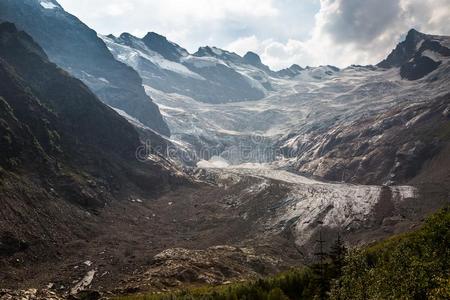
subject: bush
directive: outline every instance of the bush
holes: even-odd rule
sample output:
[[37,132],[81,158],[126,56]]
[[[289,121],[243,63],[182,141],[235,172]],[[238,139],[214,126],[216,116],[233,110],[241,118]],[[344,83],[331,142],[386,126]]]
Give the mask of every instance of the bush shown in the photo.
[[370,248],[354,251],[346,257],[346,264],[343,270],[343,274],[339,281],[339,288],[335,287],[331,295],[331,299],[450,299],[450,278],[449,274],[450,252],[450,210],[446,208],[432,216],[427,220],[422,228],[418,231],[389,239]]

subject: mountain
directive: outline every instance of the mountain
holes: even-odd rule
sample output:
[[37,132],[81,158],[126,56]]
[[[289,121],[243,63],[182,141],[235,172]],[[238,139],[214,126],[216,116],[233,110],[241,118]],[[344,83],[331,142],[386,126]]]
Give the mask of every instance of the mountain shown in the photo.
[[253,52],[249,51],[244,56],[242,60],[245,63],[256,67],[264,71],[269,74],[273,73],[268,66],[267,66],[263,64],[259,55]]
[[[158,291],[200,284],[220,284],[249,277],[256,278],[313,261],[318,238],[326,249],[338,235],[351,246],[359,246],[420,225],[424,215],[449,202],[450,172],[450,139],[449,134],[450,106],[448,37],[432,37],[433,49],[420,50],[425,41],[405,58],[392,59],[383,66],[352,66],[341,69],[331,66],[305,67],[294,66],[279,72],[272,72],[254,52],[243,56],[215,47],[202,47],[192,54],[159,34],[150,33],[141,39],[128,34],[88,39],[101,47],[86,47],[100,51],[97,57],[101,66],[105,48],[111,52],[107,60],[122,67],[109,70],[107,81],[131,66],[142,76],[145,90],[159,106],[172,132],[170,141],[158,134],[144,121],[122,108],[106,105],[80,80],[71,76],[79,71],[61,69],[51,62],[56,53],[40,47],[38,41],[12,24],[0,25],[0,265],[0,295],[10,295],[3,287],[19,290],[34,287],[38,289],[17,293],[45,299],[51,293],[66,298],[93,299],[149,290]],[[44,24],[57,17],[62,28],[69,17],[55,1],[3,1],[2,14],[39,28],[36,16],[49,15],[40,21]],[[409,74],[409,62],[424,55],[440,64],[426,75],[412,82],[401,74]],[[86,38],[85,30],[69,35],[67,45],[78,45]],[[186,154],[192,156],[191,165],[174,166],[173,161]],[[60,59],[76,66],[83,63],[71,62],[71,55]],[[73,52],[82,52],[79,46]]]
[[[423,34],[411,29],[404,40],[398,44],[394,51],[376,67],[353,66],[342,70],[338,76],[325,83],[323,88],[316,89],[315,94],[332,99],[332,103],[322,103],[323,107],[316,107],[311,110],[303,128],[298,130],[297,134],[288,134],[282,143],[284,151],[295,158],[295,164],[300,172],[336,181],[343,180],[369,184],[376,183],[380,184],[405,183],[425,172],[429,172],[427,164],[434,160],[441,161],[449,151],[448,129],[450,93],[447,83],[450,79],[450,37]],[[444,162],[441,172],[448,172]],[[409,80],[416,80],[412,86]],[[435,181],[447,180],[443,177]]]
[[[14,261],[32,257],[33,263],[44,262],[69,250],[63,246],[77,239],[90,239],[104,226],[97,220],[104,209],[115,202],[119,203],[131,195],[160,193],[169,187],[172,182],[187,182],[174,167],[154,155],[152,159],[136,160],[136,152],[143,147],[133,126],[95,96],[86,85],[49,61],[43,49],[27,34],[10,23],[1,23],[0,29],[0,191],[2,216],[0,220],[0,253],[2,269],[14,273]],[[2,272],[0,279],[2,283],[6,280],[18,281]]]
[[122,110],[139,120],[144,124],[160,133],[169,136],[170,132],[161,115],[158,108],[145,93],[140,76],[133,69],[115,60],[103,42],[94,31],[81,22],[78,18],[68,13],[54,0],[25,0],[21,1],[9,0],[0,1],[0,19],[14,23],[20,29],[29,33],[43,48],[50,60],[84,82],[103,102],[111,106]]
[[145,85],[164,92],[181,94],[206,103],[220,103],[262,99],[270,85],[266,80],[267,75],[257,67],[252,65],[237,54],[213,47],[200,47],[196,53],[190,54],[183,48],[162,36],[155,33],[149,33],[142,40],[127,33],[123,33],[118,38],[111,35],[102,37],[115,58],[127,64],[137,70],[143,79]]
[[400,67],[400,73],[403,78],[410,80],[416,80],[425,76],[438,68],[442,61],[442,57],[450,57],[450,50],[448,41],[445,37],[433,35],[427,35],[419,32],[414,29],[411,29],[406,36],[405,40],[397,45],[397,47],[391,52],[387,58],[378,64],[379,67],[386,68]]
[[[173,61],[179,61],[181,57],[184,57],[188,55],[187,50],[183,49],[178,45],[167,40],[167,38],[158,34],[153,32],[149,32],[142,40],[147,47],[151,50],[158,53],[168,60]],[[133,38],[132,35],[128,37]]]
[[288,68],[284,69],[281,70],[277,72],[278,76],[282,77],[286,77],[290,78],[295,77],[295,76],[300,74],[304,69],[298,65],[296,64],[294,64]]
[[[427,35],[411,30],[393,52],[378,66],[352,66],[342,69],[331,66],[305,67],[294,66],[278,72],[277,76],[263,72],[273,88],[262,100],[249,103],[206,105],[180,95],[169,95],[149,89],[157,103],[161,105],[174,138],[188,145],[200,160],[210,160],[214,155],[225,159],[227,164],[262,163],[279,164],[284,167],[288,166],[301,173],[335,181],[348,181],[365,184],[381,184],[404,183],[421,174],[428,163],[446,151],[445,127],[448,121],[448,87],[450,60],[448,54],[450,42],[450,37]],[[423,57],[436,63],[436,68],[412,84],[406,76],[417,75],[418,68],[410,71],[411,61],[419,61]],[[229,64],[237,68],[242,66],[238,56],[220,52],[214,48],[204,48],[200,54],[216,57],[227,57]],[[260,61],[254,54],[247,56],[253,64],[258,65]],[[211,157],[204,153],[215,153]]]

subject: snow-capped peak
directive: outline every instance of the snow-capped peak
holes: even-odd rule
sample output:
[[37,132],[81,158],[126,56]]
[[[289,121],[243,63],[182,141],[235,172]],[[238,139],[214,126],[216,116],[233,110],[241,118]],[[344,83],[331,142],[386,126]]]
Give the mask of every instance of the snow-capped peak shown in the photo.
[[204,46],[205,47],[200,47],[197,52],[193,54],[194,56],[201,57],[212,57],[220,59],[225,61],[232,62],[240,62],[242,61],[242,57],[237,54],[236,53],[227,51],[216,47]]

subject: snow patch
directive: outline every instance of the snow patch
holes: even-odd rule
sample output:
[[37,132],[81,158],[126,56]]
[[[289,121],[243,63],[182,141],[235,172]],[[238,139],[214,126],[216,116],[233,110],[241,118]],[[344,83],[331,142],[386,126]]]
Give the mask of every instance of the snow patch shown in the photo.
[[102,77],[97,79],[99,79],[99,80],[107,84],[110,84],[110,82],[106,79]]
[[152,63],[161,69],[173,72],[181,75],[185,77],[191,77],[200,80],[206,80],[198,74],[193,72],[183,65],[166,59],[158,53],[151,50],[143,43],[135,40],[133,45],[136,49],[128,46],[116,43],[115,41],[106,36],[99,36],[107,45],[108,48],[112,53],[116,59],[138,70],[139,70],[140,59],[146,60]]
[[430,50],[425,50],[424,52],[423,50],[422,56],[428,57],[429,58],[436,62],[442,61],[442,56],[438,53],[434,51]]
[[124,111],[117,108],[111,106],[111,108],[117,112],[118,114],[124,118],[129,122],[136,127],[140,127],[139,128],[151,130],[151,129],[143,124],[137,119],[131,116]]
[[197,57],[190,55],[189,56],[182,58],[182,61],[195,67],[196,68],[203,68],[214,67],[219,64],[226,65],[224,62],[216,58],[212,57]]
[[55,4],[50,1],[41,1],[40,4],[43,8],[51,10],[59,7]]

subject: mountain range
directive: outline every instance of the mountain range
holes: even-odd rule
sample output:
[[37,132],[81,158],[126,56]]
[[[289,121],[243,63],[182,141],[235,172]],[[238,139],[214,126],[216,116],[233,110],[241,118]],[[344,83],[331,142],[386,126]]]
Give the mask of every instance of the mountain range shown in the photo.
[[350,246],[360,246],[420,226],[423,217],[450,202],[450,37],[424,34],[412,28],[385,59],[376,65],[354,65],[341,69],[330,65],[314,67],[294,65],[279,71],[271,70],[255,52],[242,55],[207,45],[193,54],[160,34],[149,32],[142,39],[125,32],[119,36],[98,34],[66,11],[54,0],[0,0],[0,270],[0,295],[34,293],[36,299],[97,297],[151,290],[159,291],[187,285],[216,284],[268,275],[313,261],[317,239],[325,239],[323,246],[328,249],[337,235]]
[[66,12],[56,1],[50,0],[41,1],[33,0],[16,1],[12,0],[0,1],[0,19],[14,23],[21,30],[28,32],[43,48],[51,61],[55,63],[82,81],[105,103],[116,108],[123,110],[151,128],[165,135],[170,135],[170,131],[160,115],[158,108],[145,93],[142,87],[142,81],[138,74],[131,68],[115,60],[105,45],[95,32],[84,24],[76,17]]

